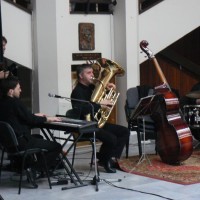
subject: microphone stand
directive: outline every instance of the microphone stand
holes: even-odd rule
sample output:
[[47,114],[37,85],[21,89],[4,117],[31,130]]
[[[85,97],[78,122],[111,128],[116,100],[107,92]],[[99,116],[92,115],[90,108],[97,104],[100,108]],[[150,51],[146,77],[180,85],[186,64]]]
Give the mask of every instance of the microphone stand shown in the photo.
[[[96,191],[99,191],[98,185],[98,181],[99,183],[100,181],[99,173],[97,165],[96,149],[96,133],[97,132],[93,131],[93,138],[94,156],[95,170],[95,174],[92,181],[91,180],[91,184],[96,185]],[[85,100],[75,99],[76,98],[63,97],[58,95],[54,95],[50,93],[47,95],[50,97],[59,98],[71,101],[75,101],[84,103],[88,103],[91,106],[92,110],[92,119],[94,119],[94,107],[91,102]],[[64,189],[63,187],[62,190]]]
[[[96,186],[96,191],[99,191],[98,184],[101,180],[105,180],[103,181],[108,182],[108,180],[102,179],[100,179],[99,173],[97,165],[96,148],[96,133],[97,132],[93,131],[93,144],[94,150],[93,148],[94,154],[94,160],[95,170],[95,174],[92,181],[91,180],[91,184]],[[50,93],[47,95],[50,97],[59,98],[71,101],[75,101],[89,104],[91,106],[92,110],[92,119],[94,119],[94,107],[90,101],[82,100],[73,98],[58,96],[60,95],[54,95]],[[120,179],[114,179],[116,180],[111,180],[115,182],[119,182],[122,180]],[[63,189],[62,187],[62,190],[67,189],[65,186]]]

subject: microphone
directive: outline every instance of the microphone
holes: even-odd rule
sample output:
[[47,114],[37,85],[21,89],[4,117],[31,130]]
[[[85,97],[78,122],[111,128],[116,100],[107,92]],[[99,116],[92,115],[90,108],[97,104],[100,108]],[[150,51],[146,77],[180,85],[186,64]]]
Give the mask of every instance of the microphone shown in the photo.
[[55,95],[51,93],[48,94],[49,97],[60,98],[65,98],[59,95]]
[[68,100],[72,101],[70,100],[80,102],[87,103],[91,104],[92,102],[84,100],[76,99],[77,98],[64,97],[56,94],[48,93],[48,96],[51,97],[64,99]]
[[[92,102],[84,100],[76,99],[75,98],[63,97],[62,96],[50,93],[49,92],[48,96],[51,97],[64,99],[72,101],[82,102],[83,103],[87,103],[91,105],[91,107],[92,105],[93,107]],[[112,107],[112,105],[108,104],[102,104],[94,102],[99,105],[104,105],[110,107]]]
[[76,99],[76,98],[62,97],[62,96],[50,93],[48,93],[49,98],[50,97],[59,98],[71,101],[81,102],[82,103],[86,103],[90,105],[92,110],[92,116],[94,119],[94,104],[93,106],[92,102],[84,100]]

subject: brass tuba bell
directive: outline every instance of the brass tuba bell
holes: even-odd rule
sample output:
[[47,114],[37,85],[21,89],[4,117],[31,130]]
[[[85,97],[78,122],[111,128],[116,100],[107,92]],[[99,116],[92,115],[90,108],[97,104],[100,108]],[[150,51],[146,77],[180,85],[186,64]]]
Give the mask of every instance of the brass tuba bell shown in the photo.
[[116,103],[119,96],[119,92],[118,94],[115,89],[107,90],[106,86],[110,81],[113,77],[117,75],[120,76],[124,75],[125,71],[124,70],[120,65],[113,61],[103,58],[102,59],[98,59],[92,66],[94,71],[95,80],[96,80],[95,88],[91,97],[91,101],[96,103],[100,103],[101,101],[106,99],[112,101],[113,103],[112,107],[108,108],[102,108],[98,110],[94,117],[98,122],[98,124],[99,128],[103,127],[106,122],[108,119]]

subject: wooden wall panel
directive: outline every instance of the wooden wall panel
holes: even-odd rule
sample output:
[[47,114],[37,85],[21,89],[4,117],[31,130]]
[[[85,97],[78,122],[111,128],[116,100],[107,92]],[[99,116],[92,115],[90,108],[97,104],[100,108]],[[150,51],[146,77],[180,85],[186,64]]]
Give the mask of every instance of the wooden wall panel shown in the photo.
[[[188,93],[191,89],[193,85],[199,81],[200,81],[200,77],[199,77],[195,74],[193,74],[183,69],[177,64],[171,61],[160,54],[155,55],[155,56],[168,82],[170,86],[171,87],[179,90],[179,94],[181,97]],[[191,32],[173,44],[168,47],[182,56],[194,63],[198,65],[200,65],[200,58],[199,54],[200,50],[200,27],[195,30]],[[142,85],[146,84],[154,87],[160,85],[161,83],[152,61],[148,60],[146,61],[140,65],[140,84]]]
[[[169,61],[160,56],[157,55],[156,58],[168,82],[171,88],[177,89],[179,92],[180,97],[183,96],[188,93],[194,84],[198,82],[198,79],[192,74],[182,69],[176,64]],[[149,85],[153,87],[163,84],[151,60],[148,60],[140,65],[140,84],[143,85]]]
[[188,71],[183,70],[181,71],[180,84],[180,91],[182,95],[183,96],[188,93],[189,93],[193,85],[197,83],[199,80],[195,77],[197,76],[191,75],[193,74],[186,72]]

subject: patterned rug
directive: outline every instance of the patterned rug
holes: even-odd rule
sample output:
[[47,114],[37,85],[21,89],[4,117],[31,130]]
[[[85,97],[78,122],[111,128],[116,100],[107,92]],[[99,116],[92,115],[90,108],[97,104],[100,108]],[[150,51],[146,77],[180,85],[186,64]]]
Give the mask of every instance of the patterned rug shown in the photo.
[[[157,179],[171,182],[186,185],[191,184],[200,183],[200,151],[196,151],[190,156],[191,157],[179,165],[176,166],[170,165],[163,163],[158,155],[147,155],[147,159],[146,159],[141,162],[139,162],[139,158],[138,156],[127,158],[129,159],[123,159],[119,161],[120,168],[124,171],[130,173]],[[148,161],[149,158],[150,162],[150,164]]]

